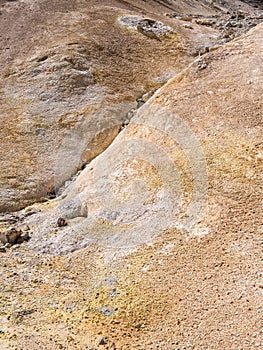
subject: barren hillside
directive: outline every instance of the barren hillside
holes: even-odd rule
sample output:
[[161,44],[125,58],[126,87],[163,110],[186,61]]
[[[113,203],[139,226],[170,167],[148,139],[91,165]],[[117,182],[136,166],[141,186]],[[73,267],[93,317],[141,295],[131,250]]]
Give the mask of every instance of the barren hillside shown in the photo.
[[0,348],[21,350],[48,349],[173,350],[177,349],[242,350],[260,349],[263,345],[262,325],[262,196],[263,151],[262,146],[263,41],[262,6],[261,1],[78,1],[20,0],[14,1],[0,1],[0,75],[1,170],[0,183],[0,245],[1,268]]

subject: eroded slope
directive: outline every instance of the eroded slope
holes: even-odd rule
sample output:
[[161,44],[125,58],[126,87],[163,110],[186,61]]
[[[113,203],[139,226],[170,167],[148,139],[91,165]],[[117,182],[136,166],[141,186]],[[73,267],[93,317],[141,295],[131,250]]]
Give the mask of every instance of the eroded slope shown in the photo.
[[[32,349],[101,349],[105,348],[120,349],[258,349],[262,344],[262,236],[262,67],[262,44],[263,26],[259,25],[244,36],[213,52],[202,56],[159,91],[138,112],[132,121],[105,153],[113,175],[111,184],[99,164],[100,157],[96,158],[80,175],[74,184],[68,187],[65,196],[44,205],[36,205],[34,209],[42,211],[24,219],[22,226],[28,225],[33,234],[30,242],[22,245],[19,250],[9,251],[3,257],[3,293],[2,322],[5,332],[1,337],[5,348]],[[174,168],[169,168],[171,159],[179,173],[183,198],[180,216],[169,217],[168,227],[163,228],[162,216],[155,220],[156,211],[161,213],[165,207],[167,197],[162,197],[166,179],[173,186],[176,180]],[[194,180],[200,175],[191,155],[201,155],[193,149],[185,147],[183,142],[188,135],[190,143],[199,140],[206,164],[209,187],[201,187]],[[176,221],[186,220],[184,215],[194,199],[203,206],[195,226],[185,227]],[[61,256],[37,254],[31,249],[50,249],[49,253],[59,252],[69,243],[77,251]],[[120,158],[114,147],[121,142],[130,146],[126,161]],[[152,150],[165,151],[167,157],[156,164],[151,152],[147,154],[147,146]],[[116,244],[132,223],[135,236],[124,236],[126,245],[121,247]],[[95,225],[86,232],[79,230],[81,221],[94,218]],[[78,198],[78,208],[87,210],[85,215],[72,207],[62,205],[65,201]],[[68,226],[56,228],[56,220],[61,213],[67,216]],[[153,128],[147,116],[152,113],[154,107],[165,112],[155,115]],[[116,212],[116,206],[121,201],[133,210]],[[90,191],[89,181],[95,182],[95,192]],[[195,191],[202,195],[205,189],[206,199],[194,195]],[[180,129],[180,133],[171,137],[170,131]],[[148,236],[160,224],[160,231]],[[137,216],[130,220],[134,209]],[[175,197],[180,195],[175,185]],[[131,180],[136,180],[134,186],[130,186]],[[84,241],[86,248],[79,245]],[[25,215],[28,210],[17,215]]]

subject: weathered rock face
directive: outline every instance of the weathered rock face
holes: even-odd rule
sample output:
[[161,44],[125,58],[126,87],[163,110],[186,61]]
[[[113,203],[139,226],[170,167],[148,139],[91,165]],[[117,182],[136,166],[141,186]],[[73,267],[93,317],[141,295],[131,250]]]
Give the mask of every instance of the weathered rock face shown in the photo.
[[[176,346],[193,348],[218,349],[218,344],[225,349],[240,348],[257,349],[261,341],[260,318],[262,285],[260,269],[261,265],[262,185],[262,61],[263,49],[262,45],[263,25],[259,25],[244,36],[215,51],[202,56],[163,87],[139,109],[129,124],[106,150],[92,161],[66,189],[60,197],[43,204],[38,204],[5,218],[19,232],[29,227],[33,237],[17,251],[3,253],[3,288],[6,293],[2,315],[4,331],[11,328],[14,335],[2,334],[4,345],[21,349],[38,347],[59,349],[64,346],[70,349],[92,347],[96,349],[106,343],[115,349],[131,349],[136,342],[138,348],[155,349],[172,349]],[[44,330],[38,328],[40,320],[46,325]]]
[[[0,194],[0,211],[12,211],[49,196],[79,169],[106,148],[117,135],[126,117],[127,112],[136,106],[136,99],[146,91],[153,90],[189,63],[191,52],[187,50],[188,45],[197,49],[203,45],[202,35],[206,37],[206,41],[212,45],[220,34],[214,29],[201,27],[188,34],[180,23],[163,15],[160,11],[165,8],[161,5],[153,6],[151,14],[154,20],[146,28],[126,28],[118,19],[129,15],[143,17],[147,7],[141,5],[135,6],[116,1],[106,5],[89,2],[88,8],[85,1],[81,1],[74,5],[67,2],[41,1],[2,3],[1,44],[2,48],[1,83],[0,155],[1,161]],[[62,146],[65,159],[62,170],[57,168],[63,165],[57,162],[58,153]],[[69,144],[74,138],[75,145]],[[68,154],[65,147],[71,150]],[[15,29],[12,23],[16,23]]]
[[[229,22],[233,28],[227,29],[226,38],[222,37],[221,32],[225,30],[226,21],[220,26],[210,25],[209,20],[200,20],[200,17],[212,16],[212,22],[220,15],[224,16],[229,7],[212,6],[204,2],[191,1],[187,3],[174,1],[145,3],[112,1],[105,4],[90,0],[88,8],[86,1],[79,1],[74,5],[66,1],[18,1],[1,3],[1,60],[0,67],[1,83],[0,108],[1,120],[0,152],[1,162],[0,193],[0,211],[12,211],[48,197],[80,168],[104,150],[116,137],[130,110],[136,108],[136,99],[148,91],[153,91],[183,68],[192,60],[191,56],[206,52],[217,43],[222,43],[232,38],[236,27],[236,22]],[[251,7],[242,5],[246,14],[251,14]],[[191,11],[191,23],[183,16]],[[61,159],[61,147],[65,161],[61,164],[57,159]],[[254,18],[250,25],[257,24]]]
[[[260,139],[262,131],[260,124],[261,119],[262,101],[260,97],[262,92],[262,47],[261,38],[263,26],[260,25],[243,37],[216,51],[198,58],[189,68],[178,75],[137,110],[130,123],[116,138],[106,151],[93,160],[67,188],[62,197],[57,199],[43,207],[44,212],[32,217],[41,223],[31,241],[32,247],[51,253],[65,253],[85,247],[92,242],[97,244],[115,249],[125,247],[129,250],[151,241],[155,235],[166,229],[175,228],[191,235],[196,235],[213,230],[218,223],[218,217],[229,210],[234,194],[229,201],[224,199],[224,194],[227,190],[248,195],[261,187],[260,173],[257,168],[262,152]],[[64,169],[65,155],[73,150],[62,145],[57,162]],[[59,217],[65,218],[68,224],[53,237],[52,233]],[[71,133],[71,145],[80,144],[79,135]],[[259,216],[257,202],[257,195],[255,195],[254,214]],[[83,155],[73,152],[78,161]],[[204,212],[205,219],[201,220]]]

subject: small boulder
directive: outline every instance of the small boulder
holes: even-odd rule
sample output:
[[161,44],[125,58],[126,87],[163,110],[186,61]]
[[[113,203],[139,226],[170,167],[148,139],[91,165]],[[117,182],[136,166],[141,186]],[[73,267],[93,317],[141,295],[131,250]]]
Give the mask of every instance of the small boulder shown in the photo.
[[59,218],[58,218],[57,222],[57,226],[60,227],[68,226],[67,225],[67,223],[65,219],[61,217]]
[[29,233],[27,232],[22,232],[22,230],[14,228],[11,228],[4,232],[1,232],[0,235],[0,240],[5,247],[8,246],[16,244],[20,244],[24,242],[24,241],[28,241],[30,238]]
[[24,242],[29,240],[30,238],[29,232],[23,232],[18,238],[16,242],[16,244],[20,244]]
[[22,231],[15,228],[10,228],[10,229],[6,231],[1,233],[0,236],[0,241],[4,244],[10,243],[11,244],[15,244],[18,238],[22,233]]

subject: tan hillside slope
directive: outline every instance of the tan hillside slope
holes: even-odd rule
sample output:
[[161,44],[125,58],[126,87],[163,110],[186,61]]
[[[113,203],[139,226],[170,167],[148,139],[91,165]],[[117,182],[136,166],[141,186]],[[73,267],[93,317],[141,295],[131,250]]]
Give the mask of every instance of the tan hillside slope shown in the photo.
[[[42,200],[51,195],[79,169],[91,159],[103,151],[112,141],[128,117],[127,113],[137,106],[136,99],[145,93],[154,90],[185,67],[201,49],[215,45],[220,35],[219,31],[208,26],[195,25],[193,29],[186,29],[183,21],[166,16],[166,11],[173,13],[173,9],[167,9],[166,2],[122,1],[55,1],[40,0],[36,1],[1,1],[0,6],[1,17],[0,28],[1,35],[0,46],[1,57],[0,70],[1,79],[0,96],[0,126],[1,130],[0,143],[1,174],[0,183],[0,211],[11,211],[19,209],[38,200]],[[74,152],[79,155],[67,153],[67,167],[61,170],[58,176],[56,166],[57,153],[65,139],[70,133],[75,133],[77,140],[75,145],[68,144],[69,149],[75,148]],[[218,11],[202,4],[195,9],[209,15]],[[152,22],[139,30],[138,24],[144,18],[149,18],[161,23]]]
[[[83,0],[79,1],[59,0],[6,1],[2,0],[0,4],[0,157],[1,161],[0,192],[0,211],[14,211],[33,203],[52,197],[61,185],[110,144],[131,115],[130,111],[137,107],[136,99],[147,93],[151,94],[154,90],[189,64],[194,57],[229,41],[258,23],[262,17],[252,1],[248,4],[241,1],[170,1],[115,0],[107,1]],[[57,157],[63,143],[67,142],[67,167],[57,170]],[[74,133],[74,140],[69,136]]]
[[[158,91],[135,115],[128,126],[121,132],[111,146],[87,166],[61,197],[47,203],[34,206],[30,217],[25,217],[29,209],[16,214],[24,221],[16,223],[22,230],[28,225],[33,234],[31,240],[15,251],[9,251],[3,255],[3,287],[6,294],[2,312],[2,323],[8,331],[2,336],[5,348],[30,349],[165,349],[242,349],[246,350],[257,349],[262,345],[262,95],[263,86],[262,63],[263,49],[262,45],[263,25],[259,25],[244,36],[215,51],[202,56]],[[58,217],[64,218],[68,226],[57,227]],[[43,251],[50,254],[36,254],[34,250]],[[34,208],[40,212],[32,214]]]

